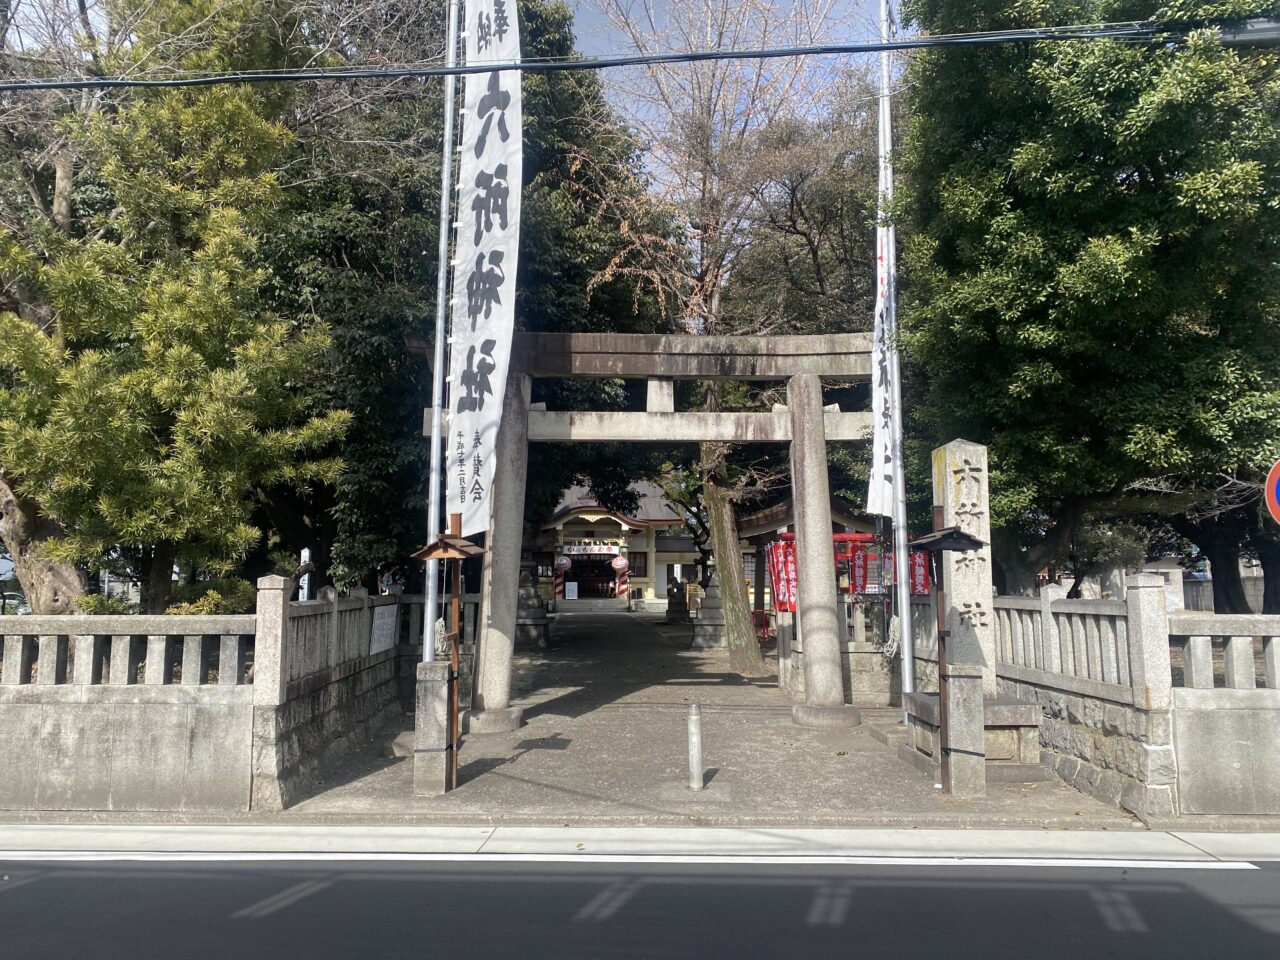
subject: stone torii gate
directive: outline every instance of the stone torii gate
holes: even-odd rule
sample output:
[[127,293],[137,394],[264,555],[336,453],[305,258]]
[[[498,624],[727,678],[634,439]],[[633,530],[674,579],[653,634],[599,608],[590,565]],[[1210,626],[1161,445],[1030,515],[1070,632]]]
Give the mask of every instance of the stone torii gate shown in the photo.
[[[528,447],[530,441],[571,442],[604,441],[667,442],[789,442],[797,542],[799,624],[804,637],[805,703],[794,705],[793,720],[808,727],[858,724],[857,709],[845,704],[841,667],[826,444],[828,440],[866,440],[871,432],[871,414],[823,406],[821,380],[869,381],[871,335],[751,337],[609,334],[523,334],[516,335],[496,450],[497,464],[492,487],[493,509],[482,579],[484,619],[480,633],[474,707],[468,728],[475,733],[512,731],[521,724],[521,711],[510,703],[513,648],[515,640]],[[530,409],[532,379],[565,377],[617,378],[648,381],[645,412],[571,412]],[[675,379],[786,381],[788,403],[765,413],[675,411]]]

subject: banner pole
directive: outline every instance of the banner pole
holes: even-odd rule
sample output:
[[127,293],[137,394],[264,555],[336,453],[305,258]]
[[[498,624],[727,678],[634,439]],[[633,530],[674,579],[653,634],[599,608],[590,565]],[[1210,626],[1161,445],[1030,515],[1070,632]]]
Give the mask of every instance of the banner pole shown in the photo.
[[[430,443],[427,542],[435,543],[441,532],[440,522],[442,481],[443,404],[449,287],[449,258],[451,227],[451,209],[456,99],[456,76],[448,75],[445,79],[443,136],[439,223],[438,261]],[[439,560],[428,560],[426,567],[426,584],[424,609],[423,660],[432,662],[435,657],[435,636],[438,617],[439,585]],[[458,15],[459,0],[449,0],[445,62],[448,68],[456,65],[459,30]]]
[[[883,274],[885,297],[883,320],[890,375],[889,405],[891,414],[890,450],[892,485],[892,512],[895,583],[899,622],[899,644],[901,671],[901,689],[904,696],[914,691],[914,639],[912,634],[908,544],[906,518],[906,497],[900,362],[897,337],[896,292],[896,232],[887,219],[891,214],[893,195],[891,92],[892,74],[892,54],[886,50],[881,53],[881,65],[879,108],[879,128],[880,180],[878,217],[881,221],[882,256],[878,261]],[[895,31],[891,0],[880,0],[880,39],[887,43]]]

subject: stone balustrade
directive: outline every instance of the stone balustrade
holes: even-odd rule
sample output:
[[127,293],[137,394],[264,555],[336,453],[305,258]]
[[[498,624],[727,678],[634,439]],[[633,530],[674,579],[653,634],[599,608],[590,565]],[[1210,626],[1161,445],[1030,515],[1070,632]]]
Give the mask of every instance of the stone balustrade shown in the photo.
[[324,765],[382,724],[398,716],[404,706],[398,675],[421,656],[422,596],[368,597],[362,590],[317,601],[291,602],[292,582],[273,575],[259,580],[256,614],[235,616],[0,616],[0,784],[0,809],[226,811],[281,808],[293,802]]
[[[1041,740],[1045,758],[1064,780],[1089,793],[1150,819],[1191,814],[1279,814],[1280,806],[1280,617],[1167,611],[1161,578],[1149,575],[1129,576],[1125,601],[1094,601],[996,596],[993,604],[997,676],[1002,692],[1042,705]],[[913,602],[912,619],[920,689],[936,683],[936,631],[931,600]]]
[[1228,615],[1194,612],[1170,614],[1170,643],[1181,656],[1180,687],[1193,689],[1280,690],[1280,616]]
[[256,620],[255,616],[0,616],[0,685],[171,685],[195,686],[210,685],[234,686],[252,682],[251,657]]

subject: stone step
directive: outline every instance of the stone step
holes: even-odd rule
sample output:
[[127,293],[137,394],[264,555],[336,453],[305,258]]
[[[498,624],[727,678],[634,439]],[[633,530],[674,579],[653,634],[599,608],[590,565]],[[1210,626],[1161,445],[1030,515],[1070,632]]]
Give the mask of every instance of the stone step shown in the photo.
[[626,601],[619,599],[595,599],[567,600],[562,598],[556,601],[556,613],[593,612],[627,612]]

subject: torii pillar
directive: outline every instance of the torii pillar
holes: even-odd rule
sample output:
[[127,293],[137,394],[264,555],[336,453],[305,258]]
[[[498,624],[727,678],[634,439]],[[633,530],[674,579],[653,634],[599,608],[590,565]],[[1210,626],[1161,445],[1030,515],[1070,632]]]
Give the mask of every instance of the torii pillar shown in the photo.
[[531,394],[530,376],[513,371],[509,375],[495,448],[496,463],[492,491],[492,511],[482,575],[482,623],[479,633],[474,709],[468,715],[469,733],[502,733],[517,729],[522,724],[522,709],[510,705],[512,667],[516,630],[528,449],[528,419]]
[[802,726],[852,726],[861,722],[858,709],[845,703],[838,617],[824,413],[820,377],[815,374],[797,374],[788,380],[787,394],[792,433],[791,466],[796,535],[798,617],[803,646],[803,664],[806,702],[793,706],[793,721]]

